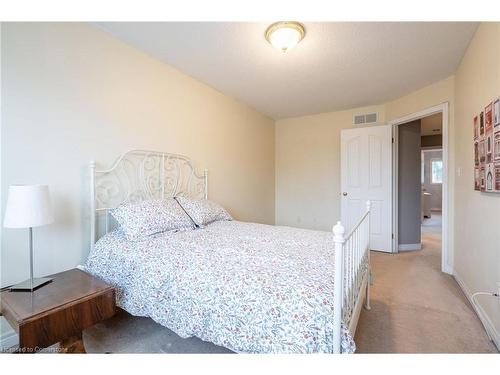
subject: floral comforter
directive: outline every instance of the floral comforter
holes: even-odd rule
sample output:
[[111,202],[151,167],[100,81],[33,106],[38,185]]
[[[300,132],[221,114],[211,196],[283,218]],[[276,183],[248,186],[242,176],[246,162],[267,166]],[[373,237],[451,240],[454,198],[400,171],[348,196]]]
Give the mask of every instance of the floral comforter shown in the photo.
[[[334,261],[333,233],[234,221],[219,221],[200,229],[164,233],[139,242],[127,241],[119,228],[99,239],[85,266],[86,271],[116,286],[118,305],[133,315],[150,317],[183,337],[195,336],[237,352],[256,353],[331,353],[333,340],[333,299]],[[354,340],[343,325],[342,340],[342,352],[352,353],[355,349]]]

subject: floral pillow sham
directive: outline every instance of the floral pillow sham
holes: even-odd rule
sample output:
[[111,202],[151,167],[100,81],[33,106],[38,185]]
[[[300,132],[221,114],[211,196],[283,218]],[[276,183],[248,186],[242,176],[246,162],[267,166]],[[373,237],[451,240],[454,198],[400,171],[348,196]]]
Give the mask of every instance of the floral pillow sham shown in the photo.
[[145,200],[134,203],[125,203],[110,211],[111,214],[119,224],[126,237],[130,241],[137,241],[143,239],[148,236],[167,231],[194,228],[192,220],[190,218],[174,198],[164,199],[165,200],[155,199]]
[[207,224],[217,221],[225,221],[232,220],[232,218],[223,207],[216,203],[207,199],[196,199],[179,196],[175,198],[180,205],[193,221],[197,227],[203,228]]

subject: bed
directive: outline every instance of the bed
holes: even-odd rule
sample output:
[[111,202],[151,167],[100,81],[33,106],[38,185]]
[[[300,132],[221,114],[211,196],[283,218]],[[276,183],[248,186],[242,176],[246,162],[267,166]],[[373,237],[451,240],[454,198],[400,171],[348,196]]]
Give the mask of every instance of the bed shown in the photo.
[[160,152],[135,150],[122,155],[110,169],[97,170],[93,161],[90,166],[91,250],[85,266],[86,271],[114,285],[117,292],[117,304],[132,315],[149,317],[184,337],[195,336],[240,353],[351,353],[356,350],[353,338],[362,305],[369,308],[370,268],[369,255],[370,205],[346,236],[340,222],[329,232],[259,224],[230,220],[216,221],[203,228],[160,233],[139,241],[128,241],[108,212],[124,202],[179,196],[208,198],[208,173],[198,174],[191,160],[184,156]]

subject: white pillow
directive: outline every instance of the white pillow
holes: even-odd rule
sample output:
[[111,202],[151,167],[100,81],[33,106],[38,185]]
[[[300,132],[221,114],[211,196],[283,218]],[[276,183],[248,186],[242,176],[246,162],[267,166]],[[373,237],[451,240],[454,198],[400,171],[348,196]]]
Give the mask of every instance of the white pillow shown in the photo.
[[196,199],[179,196],[175,198],[197,226],[201,228],[210,223],[217,221],[221,221],[232,220],[232,218],[222,206],[212,201],[205,199]]
[[194,225],[190,218],[175,199],[170,198],[163,200],[157,199],[145,200],[134,203],[126,203],[122,204],[110,212],[119,224],[127,239],[131,241],[136,241],[148,236],[158,233],[168,231],[189,228],[193,229]]

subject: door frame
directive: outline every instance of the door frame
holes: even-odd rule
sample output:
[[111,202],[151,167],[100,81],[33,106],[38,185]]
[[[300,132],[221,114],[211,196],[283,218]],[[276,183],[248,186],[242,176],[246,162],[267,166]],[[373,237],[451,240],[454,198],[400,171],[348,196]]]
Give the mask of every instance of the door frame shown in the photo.
[[393,232],[392,249],[393,253],[398,253],[398,157],[398,130],[397,126],[438,113],[442,113],[442,137],[443,171],[442,196],[442,235],[441,268],[442,272],[452,274],[453,269],[450,258],[449,239],[450,228],[449,223],[449,103],[445,102],[440,104],[396,119],[388,122],[392,126],[393,142],[392,153],[393,165],[392,182],[393,196],[392,194],[393,219],[392,228]]

